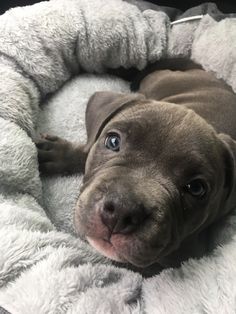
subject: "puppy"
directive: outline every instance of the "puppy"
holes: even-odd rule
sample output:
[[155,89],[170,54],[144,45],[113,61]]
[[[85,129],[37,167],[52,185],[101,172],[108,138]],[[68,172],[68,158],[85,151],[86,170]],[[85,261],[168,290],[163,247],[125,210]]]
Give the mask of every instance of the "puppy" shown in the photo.
[[75,225],[79,235],[83,237],[95,248],[110,259],[143,268],[156,264],[162,267],[174,267],[190,257],[200,257],[208,251],[208,237],[210,228],[213,224],[231,211],[236,205],[235,167],[236,149],[235,141],[236,135],[236,97],[230,87],[210,73],[195,65],[179,70],[156,66],[153,72],[140,76],[138,82],[139,88],[138,93],[122,94],[110,92],[97,92],[89,100],[86,113],[87,144],[83,146],[71,143],[58,137],[46,135],[37,143],[40,171],[45,174],[72,174],[78,172],[84,173],[83,184],[75,212]]

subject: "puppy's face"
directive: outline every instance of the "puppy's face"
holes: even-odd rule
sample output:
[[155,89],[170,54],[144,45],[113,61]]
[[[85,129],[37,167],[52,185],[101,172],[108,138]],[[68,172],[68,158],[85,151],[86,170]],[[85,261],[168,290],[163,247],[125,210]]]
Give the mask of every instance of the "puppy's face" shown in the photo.
[[141,100],[135,105],[125,108],[116,114],[105,124],[97,137],[91,145],[87,159],[83,186],[75,214],[75,224],[78,231],[84,237],[99,251],[104,255],[116,261],[127,262],[140,267],[145,267],[160,260],[178,248],[184,239],[203,228],[213,221],[218,211],[219,203],[225,192],[224,150],[222,143],[212,128],[193,111],[171,104],[145,100]]

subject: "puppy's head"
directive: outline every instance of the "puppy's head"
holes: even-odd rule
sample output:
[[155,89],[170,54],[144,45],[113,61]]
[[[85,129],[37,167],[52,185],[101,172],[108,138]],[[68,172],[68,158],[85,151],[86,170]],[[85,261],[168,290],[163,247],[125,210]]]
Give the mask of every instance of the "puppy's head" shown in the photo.
[[75,214],[75,224],[79,233],[85,237],[98,251],[112,259],[123,262],[128,262],[136,266],[145,267],[162,259],[178,248],[182,242],[192,234],[201,230],[213,221],[219,214],[220,207],[226,202],[234,181],[232,177],[233,158],[227,140],[218,136],[212,127],[191,110],[173,104],[151,101],[138,94],[123,95],[106,92],[101,92],[94,95],[89,101],[86,118],[88,138],[87,146],[88,154],[83,185]]

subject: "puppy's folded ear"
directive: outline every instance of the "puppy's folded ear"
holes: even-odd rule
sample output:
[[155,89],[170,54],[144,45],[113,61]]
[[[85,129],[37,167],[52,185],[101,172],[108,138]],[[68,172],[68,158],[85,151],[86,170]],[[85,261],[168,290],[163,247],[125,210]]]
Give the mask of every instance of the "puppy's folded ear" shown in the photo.
[[137,101],[146,99],[143,95],[136,93],[125,94],[107,91],[102,91],[100,92],[96,92],[89,100],[86,111],[86,119],[87,141],[86,148],[88,151],[95,141],[96,141],[105,125],[107,124],[109,120],[113,117],[119,112],[125,108],[132,105]]
[[229,195],[235,194],[234,198],[236,199],[236,141],[234,140],[228,135],[221,133],[223,134],[219,134],[219,137],[223,144],[224,148],[224,153],[225,173],[225,186],[228,190],[229,191]]

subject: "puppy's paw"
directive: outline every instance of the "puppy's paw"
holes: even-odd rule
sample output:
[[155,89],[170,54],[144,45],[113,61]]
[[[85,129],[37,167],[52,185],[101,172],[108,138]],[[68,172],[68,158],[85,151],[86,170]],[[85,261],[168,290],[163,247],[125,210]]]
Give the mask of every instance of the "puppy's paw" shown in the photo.
[[42,174],[46,175],[61,174],[67,174],[70,169],[70,157],[73,152],[73,147],[71,143],[67,141],[56,136],[52,136],[47,134],[41,134],[41,139],[35,143],[38,151],[39,170]]

